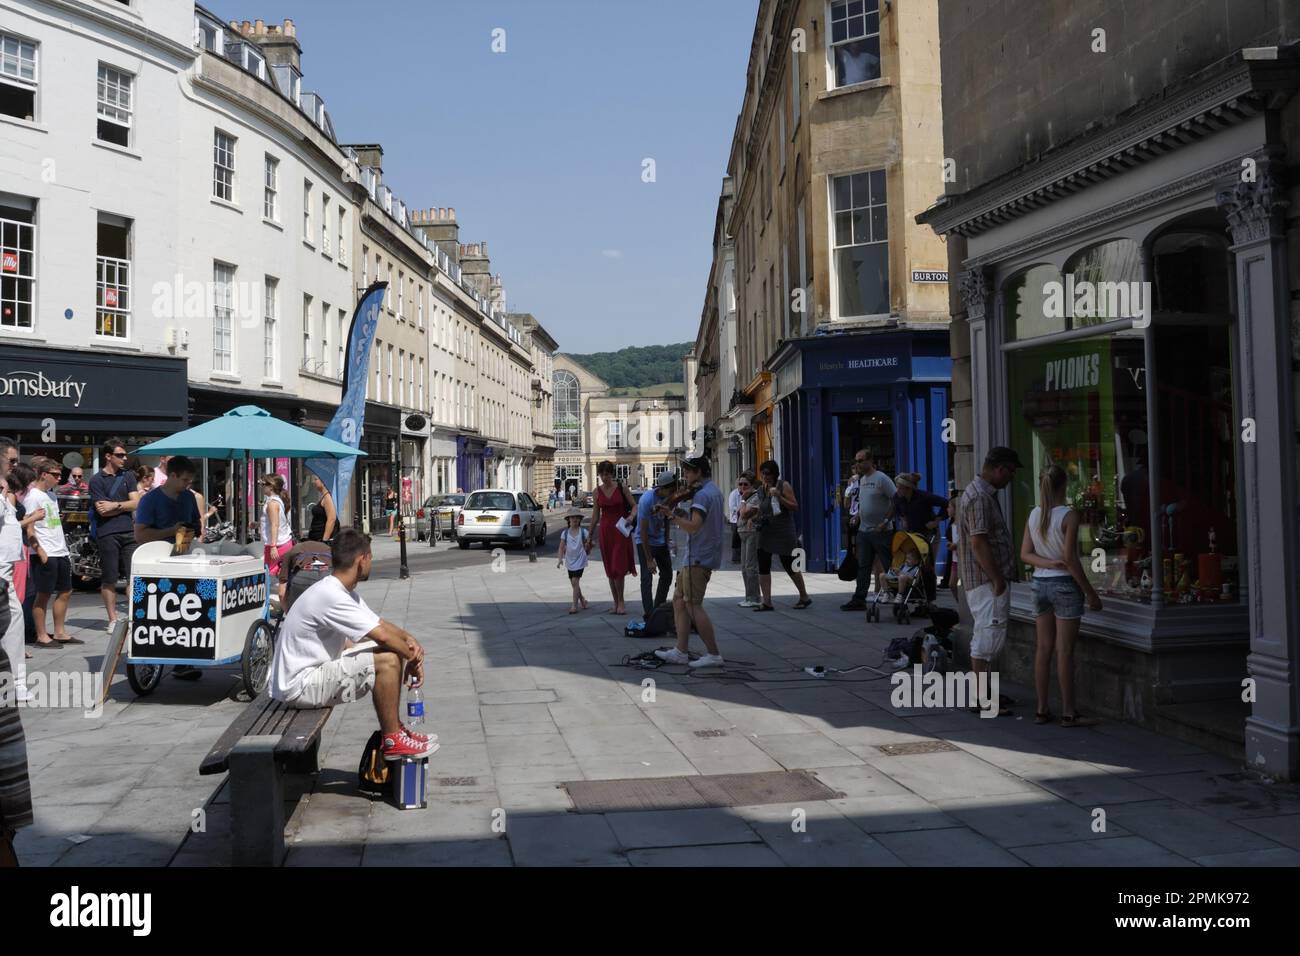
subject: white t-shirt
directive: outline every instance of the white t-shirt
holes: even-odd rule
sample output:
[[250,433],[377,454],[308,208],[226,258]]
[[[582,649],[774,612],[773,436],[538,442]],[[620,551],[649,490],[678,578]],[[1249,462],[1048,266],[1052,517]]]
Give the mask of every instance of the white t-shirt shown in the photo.
[[577,536],[573,535],[572,531],[566,528],[562,535],[565,545],[565,566],[567,571],[578,571],[584,569],[588,563],[588,556],[585,550],[585,544],[588,534],[587,528],[580,528]]
[[280,511],[275,544],[277,548],[292,542],[292,530],[290,524],[290,510],[278,496],[268,496],[263,503],[261,519],[261,537],[264,545],[269,544],[270,526],[270,519],[268,511],[271,501],[275,500],[280,506]]
[[275,647],[271,670],[270,693],[275,700],[292,701],[299,696],[304,680],[315,667],[341,658],[349,641],[355,643],[363,640],[381,621],[355,591],[349,591],[335,575],[331,574],[313,585],[294,601],[282,625]]
[[6,495],[0,492],[0,570],[6,565],[16,564],[22,557],[22,538],[20,525],[15,507],[10,504]]
[[[1063,560],[1065,556],[1065,538],[1063,524],[1065,518],[1071,510],[1068,506],[1060,505],[1053,508],[1049,517],[1049,525],[1045,536],[1040,532],[1041,508],[1037,506],[1030,511],[1027,521],[1035,553],[1040,556],[1052,560]],[[1071,577],[1070,571],[1039,568],[1035,567],[1032,574],[1036,578],[1061,577]]]
[[728,521],[732,524],[738,524],[739,520],[739,510],[742,499],[741,491],[737,488],[733,488],[729,495],[727,504],[728,510]]
[[43,509],[46,517],[35,522],[33,526],[38,542],[48,557],[68,557],[69,553],[61,524],[61,518],[56,501],[45,492],[33,485],[22,500],[27,514]]

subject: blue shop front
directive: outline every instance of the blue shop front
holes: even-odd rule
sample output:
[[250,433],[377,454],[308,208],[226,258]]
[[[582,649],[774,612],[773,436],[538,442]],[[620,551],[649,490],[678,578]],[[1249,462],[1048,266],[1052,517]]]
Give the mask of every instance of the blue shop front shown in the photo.
[[[801,505],[799,516],[809,572],[830,572],[838,567],[848,543],[848,514],[842,500],[855,452],[864,447],[873,451],[877,466],[892,477],[903,471],[922,475],[921,488],[946,498],[950,476],[949,444],[943,441],[944,420],[949,416],[951,367],[947,329],[827,334],[785,341],[772,360],[778,436],[778,461],[783,475],[793,483]],[[946,548],[941,545],[936,561],[941,574],[946,569]]]
[[483,439],[462,434],[457,437],[457,488],[467,494],[484,487],[485,469],[486,444]]

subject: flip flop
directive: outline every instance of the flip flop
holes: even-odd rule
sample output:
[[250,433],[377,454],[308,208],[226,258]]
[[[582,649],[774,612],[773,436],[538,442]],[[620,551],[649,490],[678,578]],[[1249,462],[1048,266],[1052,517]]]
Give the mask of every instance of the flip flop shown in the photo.
[[571,615],[577,613],[578,609],[574,607],[571,607],[568,611],[567,613]]
[[84,645],[86,641],[76,638],[68,638],[61,640],[56,638],[55,643],[62,645]]
[[774,605],[767,604],[769,605],[761,605],[753,610],[757,612],[770,612],[775,610]]
[[811,605],[812,601],[811,598],[804,600],[799,602],[792,606],[795,609],[804,609]]
[[1049,723],[1054,719],[1054,715],[1049,711],[1047,712],[1036,712],[1035,717],[1035,723],[1040,725]]
[[1072,728],[1094,726],[1100,723],[1099,719],[1084,716],[1080,714],[1073,715],[1063,715],[1058,724],[1063,728]]

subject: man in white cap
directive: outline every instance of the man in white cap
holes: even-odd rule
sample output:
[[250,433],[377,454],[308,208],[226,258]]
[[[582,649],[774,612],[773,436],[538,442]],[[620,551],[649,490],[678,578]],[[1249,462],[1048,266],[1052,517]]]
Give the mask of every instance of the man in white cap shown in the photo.
[[[713,570],[721,567],[727,505],[720,490],[710,478],[711,466],[707,458],[697,457],[683,460],[683,476],[687,484],[699,486],[690,502],[670,511],[663,505],[658,506],[657,512],[690,536],[681,568],[677,575],[673,604],[677,638],[675,647],[656,651],[656,656],[667,663],[686,664],[693,668],[722,667],[724,662],[714,638],[714,628],[703,606],[704,595]],[[688,649],[692,624],[705,645],[707,653],[692,661]]]

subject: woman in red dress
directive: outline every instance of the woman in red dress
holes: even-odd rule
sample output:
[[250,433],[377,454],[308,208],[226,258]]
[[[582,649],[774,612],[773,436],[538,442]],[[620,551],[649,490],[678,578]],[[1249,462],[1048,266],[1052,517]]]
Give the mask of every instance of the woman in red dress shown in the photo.
[[614,605],[609,614],[626,615],[624,596],[625,576],[637,574],[631,534],[625,536],[616,526],[625,515],[631,523],[635,513],[631,496],[621,482],[615,482],[615,465],[608,460],[598,464],[597,473],[599,483],[593,497],[594,503],[591,525],[598,528],[597,538],[602,561],[609,583]]

